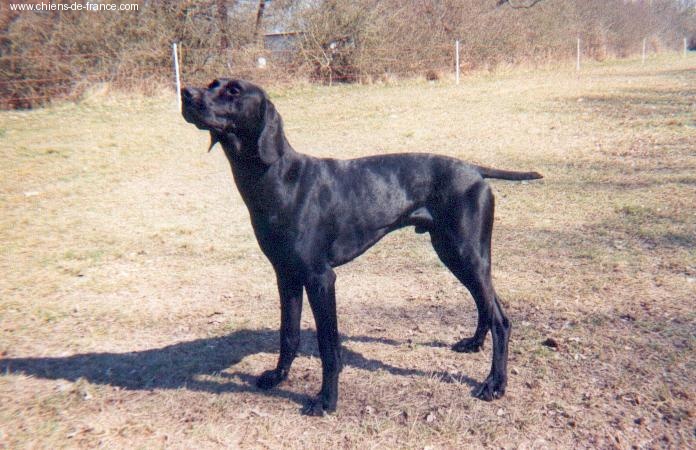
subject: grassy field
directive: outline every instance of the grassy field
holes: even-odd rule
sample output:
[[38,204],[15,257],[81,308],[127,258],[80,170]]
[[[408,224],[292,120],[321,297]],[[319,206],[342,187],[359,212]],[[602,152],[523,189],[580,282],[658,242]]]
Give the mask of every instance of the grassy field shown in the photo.
[[695,448],[696,435],[696,59],[692,56],[588,65],[581,72],[541,70],[472,75],[456,87],[450,82],[411,81],[387,85],[288,88],[271,92],[295,149],[312,155],[346,158],[382,152],[430,151],[500,168],[541,171],[545,179],[527,183],[492,181],[497,200],[494,239],[494,279],[513,324],[508,395],[488,404],[472,398],[472,389],[486,377],[490,363],[490,337],[482,354],[456,354],[448,346],[475,329],[475,307],[468,293],[439,262],[425,236],[406,229],[390,235],[355,262],[338,269],[338,310],[346,365],[340,381],[339,412],[323,419],[300,416],[301,403],[319,389],[321,375],[310,310],[304,307],[302,351],[287,382],[268,393],[254,388],[255,376],[276,364],[279,308],[272,270],[256,245],[246,211],[232,183],[230,170],[219,147],[207,154],[208,136],[182,121],[173,98],[145,99],[95,94],[79,104],[64,104],[30,112],[0,112],[0,448],[120,447],[131,448],[522,448]]

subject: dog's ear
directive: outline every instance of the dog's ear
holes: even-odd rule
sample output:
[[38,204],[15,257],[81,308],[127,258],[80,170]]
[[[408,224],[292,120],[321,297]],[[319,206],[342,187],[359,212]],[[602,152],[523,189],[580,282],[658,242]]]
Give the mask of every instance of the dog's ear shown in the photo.
[[262,119],[261,129],[258,141],[258,155],[263,162],[268,165],[272,164],[282,156],[283,148],[283,141],[282,120],[271,101],[264,96],[260,106],[260,115]]

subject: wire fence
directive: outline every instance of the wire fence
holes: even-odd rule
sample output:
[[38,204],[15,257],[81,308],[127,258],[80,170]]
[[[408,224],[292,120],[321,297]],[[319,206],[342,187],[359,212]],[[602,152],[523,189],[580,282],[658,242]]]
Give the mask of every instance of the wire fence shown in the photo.
[[383,77],[393,77],[404,78],[424,76],[427,71],[440,72],[454,72],[454,46],[444,45],[437,48],[430,47],[430,56],[407,55],[402,51],[400,56],[394,55],[385,48],[342,48],[307,51],[296,49],[252,51],[238,51],[223,49],[211,53],[208,49],[194,49],[189,51],[184,47],[180,53],[181,76],[186,82],[199,83],[209,81],[209,77],[224,73],[261,82],[282,82],[300,79],[315,83],[373,82]]
[[[175,76],[179,74],[182,85],[203,85],[217,77],[245,78],[264,85],[293,83],[302,80],[312,83],[332,84],[337,83],[369,83],[391,81],[408,78],[424,78],[430,80],[451,80],[458,83],[460,73],[476,68],[473,64],[482,48],[470,48],[453,42],[436,47],[403,49],[396,55],[387,48],[339,46],[309,52],[300,48],[266,49],[198,48],[176,47],[179,73],[173,69],[172,49],[129,55],[137,64],[125,64],[117,54],[101,53],[56,52],[20,55],[0,55],[0,109],[32,108],[54,100],[78,98],[95,85],[105,84],[116,89],[137,90],[147,94],[174,85]],[[570,45],[566,56],[575,60],[579,71],[584,57],[582,43],[580,39]],[[650,52],[642,42],[642,62]],[[686,39],[682,53],[687,54]],[[516,58],[510,58],[510,63],[514,64]]]
[[[378,49],[329,49],[324,54],[310,55],[296,49],[268,50],[217,48],[184,48],[178,48],[181,81],[185,84],[207,84],[211,78],[223,76],[249,79],[262,84],[290,83],[302,80],[312,83],[367,83],[390,78],[437,77],[454,70],[453,47],[449,46],[437,50],[438,56],[415,58],[402,59]],[[53,100],[79,98],[86,90],[95,85],[106,83],[110,86],[150,92],[173,81],[174,77],[171,48],[166,52],[142,55],[137,65],[119,63],[118,56],[105,53],[66,53],[54,52],[41,54],[0,56],[0,109],[30,108]]]

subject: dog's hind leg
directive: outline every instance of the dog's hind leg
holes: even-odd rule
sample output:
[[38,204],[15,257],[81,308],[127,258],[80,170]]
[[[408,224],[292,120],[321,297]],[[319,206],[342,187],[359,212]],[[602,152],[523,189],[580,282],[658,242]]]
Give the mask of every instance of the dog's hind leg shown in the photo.
[[490,189],[484,182],[473,185],[466,192],[449,195],[446,203],[440,210],[446,216],[435,222],[436,226],[430,230],[433,247],[442,261],[450,270],[468,289],[476,302],[478,313],[478,323],[474,336],[457,342],[452,349],[461,352],[473,352],[481,349],[488,330],[492,330],[493,356],[491,371],[487,379],[475,394],[478,397],[487,400],[500,397],[504,394],[507,378],[507,363],[508,343],[511,326],[497,297],[491,280],[491,239],[493,222],[494,204],[493,196]]

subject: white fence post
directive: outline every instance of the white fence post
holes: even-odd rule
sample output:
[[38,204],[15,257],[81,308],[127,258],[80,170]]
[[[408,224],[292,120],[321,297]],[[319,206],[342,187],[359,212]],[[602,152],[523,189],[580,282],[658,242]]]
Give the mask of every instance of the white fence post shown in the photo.
[[580,71],[580,62],[581,44],[580,37],[578,37],[577,40],[577,52],[576,67],[576,71]]
[[646,38],[643,39],[642,52],[642,64],[645,64],[646,54]]
[[460,41],[456,39],[455,46],[455,71],[456,85],[459,85],[460,79]]
[[177,43],[173,43],[173,53],[174,67],[176,83],[176,88],[177,102],[179,110],[183,109],[182,108],[181,97],[181,88],[179,68],[179,61],[177,47]]

